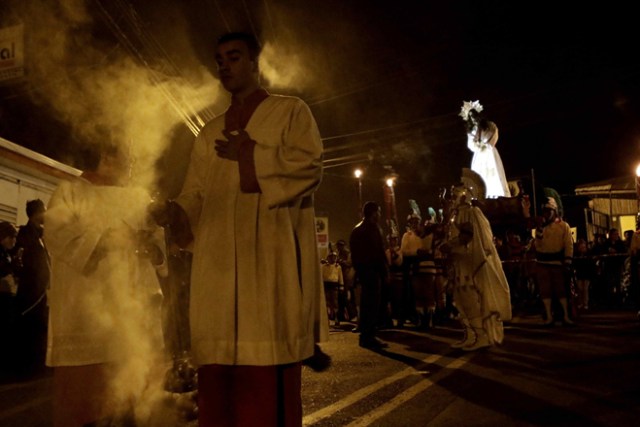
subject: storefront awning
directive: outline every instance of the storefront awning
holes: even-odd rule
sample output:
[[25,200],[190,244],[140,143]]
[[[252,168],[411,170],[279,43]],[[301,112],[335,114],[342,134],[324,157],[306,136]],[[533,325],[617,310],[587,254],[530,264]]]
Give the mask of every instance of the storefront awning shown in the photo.
[[636,192],[635,177],[631,175],[626,175],[592,183],[580,185],[575,188],[575,194],[580,196],[603,197],[632,198],[636,198]]

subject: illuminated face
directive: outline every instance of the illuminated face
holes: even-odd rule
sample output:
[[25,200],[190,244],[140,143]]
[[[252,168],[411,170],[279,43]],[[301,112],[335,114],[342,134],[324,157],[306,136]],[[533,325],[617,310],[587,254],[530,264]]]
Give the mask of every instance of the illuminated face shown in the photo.
[[252,90],[258,85],[257,62],[251,59],[249,50],[245,42],[238,40],[232,40],[223,43],[218,46],[215,57],[219,75],[223,87],[232,94],[240,94],[247,91]]

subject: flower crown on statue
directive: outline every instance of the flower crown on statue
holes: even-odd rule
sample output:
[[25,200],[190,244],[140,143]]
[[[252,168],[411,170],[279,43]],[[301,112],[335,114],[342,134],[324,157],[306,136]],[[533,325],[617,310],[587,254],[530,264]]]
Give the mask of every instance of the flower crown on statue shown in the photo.
[[474,101],[464,101],[460,112],[459,115],[461,117],[466,121],[468,120],[470,111],[474,110],[478,113],[482,112],[483,111],[483,107],[479,102],[478,100]]

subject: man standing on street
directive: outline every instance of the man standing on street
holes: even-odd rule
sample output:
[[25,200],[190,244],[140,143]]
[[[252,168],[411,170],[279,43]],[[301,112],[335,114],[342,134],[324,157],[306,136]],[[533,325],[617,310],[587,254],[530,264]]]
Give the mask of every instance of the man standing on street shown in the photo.
[[307,105],[298,98],[271,95],[260,85],[258,63],[260,48],[253,34],[231,33],[219,37],[215,57],[222,86],[231,94],[231,104],[226,113],[208,122],[196,138],[182,191],[176,201],[152,208],[157,221],[175,227],[180,221],[185,235],[177,240],[188,243],[192,231],[194,239],[190,310],[191,340],[194,360],[198,365],[199,426],[302,426],[301,385],[301,362],[313,355],[315,344],[328,338],[328,322],[315,234],[313,194],[321,182],[323,146],[316,123]]
[[386,348],[386,344],[376,339],[375,335],[380,307],[381,290],[383,283],[388,277],[388,268],[382,234],[378,224],[381,214],[380,207],[376,202],[366,202],[363,208],[363,219],[353,230],[350,237],[350,244],[352,259],[356,272],[356,279],[360,281],[362,288],[360,315],[360,347],[375,349]]
[[47,338],[48,303],[46,298],[46,294],[49,286],[50,270],[50,258],[43,241],[44,217],[46,209],[43,200],[37,199],[26,202],[26,211],[29,221],[19,229],[15,249],[22,250],[21,265],[18,276],[20,285],[17,292],[18,311],[18,344],[20,356],[19,362],[24,373],[28,374],[44,368]]

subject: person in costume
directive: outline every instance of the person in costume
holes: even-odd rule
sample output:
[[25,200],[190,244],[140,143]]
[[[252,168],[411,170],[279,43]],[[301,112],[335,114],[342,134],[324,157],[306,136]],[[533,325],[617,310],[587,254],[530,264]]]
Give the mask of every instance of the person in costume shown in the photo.
[[454,268],[453,291],[453,303],[459,311],[465,334],[462,340],[453,344],[452,347],[472,351],[503,342],[504,336],[503,322],[511,319],[510,291],[500,260],[493,242],[493,235],[488,221],[480,209],[469,202],[465,186],[456,186],[454,190],[456,211],[451,232],[451,239],[441,248],[449,255]]
[[479,174],[484,181],[486,188],[485,197],[489,198],[506,197],[510,197],[510,192],[506,178],[503,163],[496,147],[498,139],[498,129],[495,123],[487,120],[480,115],[483,110],[483,106],[477,101],[464,101],[460,114],[467,126],[467,147],[473,154],[471,165],[471,169]]
[[532,248],[536,251],[536,278],[545,312],[544,326],[550,326],[554,324],[552,309],[552,298],[555,297],[558,301],[563,312],[562,316],[564,325],[574,325],[569,315],[567,295],[567,279],[568,271],[571,267],[574,246],[569,224],[561,219],[558,215],[558,205],[554,197],[548,197],[542,209],[542,220],[536,230]]
[[225,113],[208,122],[196,138],[181,193],[176,200],[150,207],[159,224],[171,224],[172,232],[183,235],[177,240],[186,246],[193,238],[193,256],[190,302],[191,343],[193,359],[198,366],[199,426],[298,426],[302,424],[301,379],[302,361],[314,355],[318,343],[328,338],[328,325],[320,262],[317,250],[313,196],[321,181],[323,148],[319,130],[308,106],[297,97],[270,95],[260,84],[259,62],[260,46],[253,34],[229,32],[218,39],[215,55],[221,85],[231,94],[231,104]]
[[122,150],[111,144],[103,144],[95,162],[78,180],[62,182],[51,197],[45,216],[44,239],[51,256],[48,341],[46,363],[53,368],[53,427],[81,427],[87,425],[116,425],[123,417],[131,419],[131,405],[146,394],[157,360],[153,356],[161,357],[162,341],[161,333],[159,276],[167,275],[164,251],[164,233],[148,218],[147,209],[151,197],[145,190],[127,185],[128,161]]

